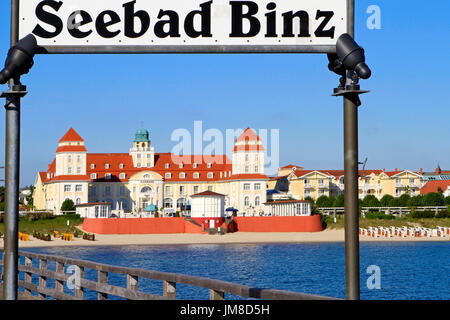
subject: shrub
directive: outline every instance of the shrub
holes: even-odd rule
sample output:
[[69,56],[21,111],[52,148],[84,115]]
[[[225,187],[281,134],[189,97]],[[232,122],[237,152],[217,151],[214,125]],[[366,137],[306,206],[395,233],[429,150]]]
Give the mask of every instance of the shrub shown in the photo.
[[415,219],[426,218],[434,218],[435,216],[435,212],[430,210],[427,210],[419,211],[416,210],[410,214],[411,218]]
[[450,196],[446,196],[448,197],[445,197],[444,201],[445,205],[450,205]]
[[380,205],[380,201],[373,195],[369,195],[365,196],[362,202],[363,207],[379,207]]
[[407,194],[402,194],[398,199],[398,205],[402,207],[406,207],[408,205],[408,201],[412,198]]
[[396,199],[392,196],[387,194],[383,196],[380,201],[381,206],[386,207],[390,206],[390,201]]
[[332,207],[334,203],[334,197],[330,198],[327,196],[323,195],[318,198],[316,202],[316,206],[320,208],[321,207]]
[[75,211],[75,208],[74,203],[71,199],[67,199],[62,203],[61,207],[61,211]]
[[392,220],[396,218],[392,215],[388,215],[382,212],[368,212],[366,213],[365,214],[365,218],[368,219],[375,219]]
[[407,206],[412,207],[417,207],[422,206],[423,200],[423,196],[421,195],[417,195],[419,196],[412,197],[408,200],[407,205]]
[[49,219],[53,219],[56,217],[50,212],[28,212],[30,213],[26,213],[24,217],[27,221],[32,221]]
[[342,194],[340,195],[336,198],[334,202],[333,207],[344,207],[344,194]]
[[444,210],[440,211],[436,214],[436,218],[450,218],[450,213],[447,211],[442,211]]
[[426,194],[423,199],[423,205],[426,206],[443,206],[444,204],[444,198],[442,194],[440,193],[431,192],[431,193]]

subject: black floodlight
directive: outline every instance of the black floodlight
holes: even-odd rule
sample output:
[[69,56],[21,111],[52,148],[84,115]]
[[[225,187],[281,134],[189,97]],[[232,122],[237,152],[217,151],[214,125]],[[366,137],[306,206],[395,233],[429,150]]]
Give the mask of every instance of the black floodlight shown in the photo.
[[18,41],[16,45],[9,49],[7,58],[5,62],[5,67],[0,73],[0,84],[4,84],[11,79],[18,79],[22,74],[27,74],[33,65],[33,58],[38,48],[36,39],[34,35],[30,34],[25,37],[19,41]]
[[328,69],[331,71],[343,77],[347,76],[346,75],[346,70],[342,63],[337,55],[338,54],[330,54],[330,53],[327,55],[329,60]]
[[350,35],[344,32],[338,39],[336,45],[336,51],[338,59],[342,64],[342,67],[348,70],[355,71],[358,76],[363,79],[367,79],[371,77],[371,72],[370,68],[366,65],[365,60],[364,49],[358,45]]

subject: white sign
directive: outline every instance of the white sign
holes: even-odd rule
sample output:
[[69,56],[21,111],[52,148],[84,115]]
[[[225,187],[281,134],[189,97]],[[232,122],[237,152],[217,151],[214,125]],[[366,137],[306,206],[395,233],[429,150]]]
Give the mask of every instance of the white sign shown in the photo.
[[39,45],[51,53],[112,52],[328,52],[334,48],[337,38],[347,31],[347,12],[348,0],[257,0],[247,1],[225,0],[19,0],[19,38],[31,33],[37,37]]

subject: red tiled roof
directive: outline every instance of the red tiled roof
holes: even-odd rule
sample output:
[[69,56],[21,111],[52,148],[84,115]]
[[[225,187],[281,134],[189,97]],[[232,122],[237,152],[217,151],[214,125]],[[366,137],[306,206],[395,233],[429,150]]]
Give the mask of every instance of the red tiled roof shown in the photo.
[[296,169],[303,170],[304,168],[305,167],[294,165],[290,165],[292,164],[288,165],[278,168],[281,169],[290,169],[295,167]]
[[310,203],[310,201],[306,200],[275,200],[277,201],[272,201],[264,203],[266,205],[274,204],[291,203]]
[[203,191],[205,192],[198,193],[191,196],[191,197],[204,196],[225,196],[225,195],[211,191]]
[[232,175],[230,179],[226,179],[229,180],[258,180],[262,179],[267,180],[268,178],[268,176],[263,174],[239,174],[237,175]]
[[59,176],[52,176],[54,177],[49,180],[53,181],[86,181],[91,180],[89,176],[87,175],[61,175]]
[[85,146],[59,146],[56,151],[56,153],[65,152],[87,152],[87,148],[86,150]]
[[444,193],[450,185],[450,180],[434,180],[432,181],[428,181],[420,190],[420,194],[427,194],[431,192],[438,192],[438,188],[442,188],[441,189]]
[[259,136],[249,127],[235,140],[235,142],[242,141],[259,141],[261,140]]
[[78,141],[84,141],[78,133],[72,128],[70,128],[65,134],[59,141],[59,142]]

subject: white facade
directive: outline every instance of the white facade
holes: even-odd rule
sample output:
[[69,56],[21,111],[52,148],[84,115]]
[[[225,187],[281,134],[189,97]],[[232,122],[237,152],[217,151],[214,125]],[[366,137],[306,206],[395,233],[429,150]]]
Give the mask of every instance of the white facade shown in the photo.
[[83,218],[110,218],[111,216],[111,206],[110,204],[105,202],[100,202],[102,203],[87,203],[79,205],[76,206],[76,214],[78,214]]
[[205,192],[202,194],[192,195],[191,212],[191,218],[223,218],[225,211],[225,196],[220,194],[213,194],[213,192]]

